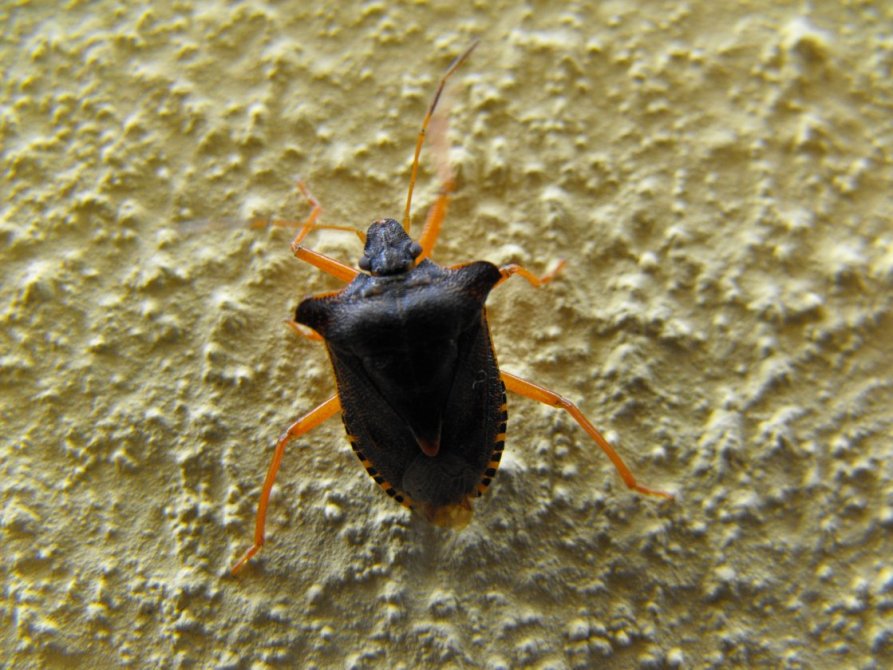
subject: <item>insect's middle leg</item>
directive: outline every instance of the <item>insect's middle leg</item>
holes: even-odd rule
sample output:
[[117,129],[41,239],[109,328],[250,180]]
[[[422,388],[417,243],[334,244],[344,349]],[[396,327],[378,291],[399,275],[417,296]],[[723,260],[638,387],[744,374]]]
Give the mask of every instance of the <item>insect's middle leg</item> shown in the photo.
[[542,403],[567,411],[573,418],[593,439],[613,463],[616,469],[628,488],[643,494],[672,499],[673,495],[656,489],[652,489],[639,484],[631,471],[613,447],[591,423],[574,403],[560,395],[538,385],[503,371],[501,377],[505,383],[506,389]]
[[236,574],[242,570],[247,563],[264,545],[264,533],[267,509],[273,485],[284,454],[285,448],[289,442],[312,430],[341,410],[340,400],[336,394],[293,424],[289,428],[278,440],[262,489],[257,511],[253,545],[243,555],[231,569],[231,574]]

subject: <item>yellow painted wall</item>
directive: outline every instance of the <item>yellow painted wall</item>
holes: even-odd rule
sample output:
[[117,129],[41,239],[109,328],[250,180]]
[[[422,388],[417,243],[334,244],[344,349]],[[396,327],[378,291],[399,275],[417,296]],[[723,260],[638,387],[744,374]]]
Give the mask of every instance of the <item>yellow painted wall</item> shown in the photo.
[[[9,667],[449,668],[886,667],[893,665],[893,467],[890,463],[893,410],[893,84],[893,10],[887,2],[489,3],[158,2],[151,9],[108,2],[1,6],[0,206],[0,528],[0,655]],[[537,291],[516,278],[491,295],[490,318],[502,367],[567,394],[606,432],[643,482],[678,493],[672,506],[629,493],[605,458],[567,416],[512,398],[505,463],[461,534],[431,528],[386,498],[365,475],[334,420],[288,450],[274,494],[265,551],[236,579],[226,569],[250,541],[256,497],[277,435],[294,419],[334,392],[323,351],[283,327],[301,296],[338,286],[289,254],[290,230],[245,228],[254,217],[306,215],[293,181],[302,174],[325,207],[324,221],[364,227],[374,218],[401,215],[414,137],[437,80],[452,57],[477,37],[482,43],[450,86],[452,157],[459,185],[435,258],[448,264],[481,258],[545,271],[561,257],[569,262],[559,282]],[[350,234],[326,233],[312,239],[317,248],[354,264],[361,248]],[[417,194],[416,223],[438,187],[428,150]]]

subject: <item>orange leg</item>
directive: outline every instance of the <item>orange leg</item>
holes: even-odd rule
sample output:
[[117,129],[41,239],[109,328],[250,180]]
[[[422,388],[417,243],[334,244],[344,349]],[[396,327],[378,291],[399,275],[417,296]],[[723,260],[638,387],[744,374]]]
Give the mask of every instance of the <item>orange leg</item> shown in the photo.
[[295,256],[300,259],[313,265],[321,270],[338,278],[345,282],[351,282],[359,273],[359,271],[343,263],[325,255],[307,248],[292,245],[292,250]]
[[[281,218],[271,218],[267,219],[255,219],[250,222],[249,227],[254,228],[278,227],[289,228],[305,227],[307,222]],[[362,243],[365,243],[366,236],[364,232],[358,229],[348,226],[329,224],[322,224],[314,223],[311,227],[312,230],[334,230],[354,233]]]
[[497,286],[506,280],[512,275],[517,274],[524,278],[533,286],[538,288],[551,282],[558,275],[565,265],[567,263],[562,259],[552,271],[540,276],[535,275],[521,266],[515,264],[511,264],[500,267],[501,279],[497,282]]
[[287,444],[315,428],[341,410],[340,399],[335,395],[290,426],[286,432],[279,438],[263,485],[257,511],[253,546],[249,549],[245,553],[231,569],[232,575],[240,572],[251,558],[258,553],[264,544],[264,532],[267,509],[272,488]]
[[302,179],[298,177],[296,186],[312,208],[300,231],[292,243],[293,248],[298,245],[304,238],[315,226],[316,221],[322,213],[322,208],[318,200],[312,194]]
[[296,334],[301,337],[315,341],[324,341],[324,338],[315,331],[292,320],[285,320],[284,323]]
[[358,275],[359,271],[343,263],[301,245],[304,239],[311,230],[321,228],[354,231],[360,236],[361,241],[365,239],[364,234],[351,228],[342,226],[321,225],[315,223],[322,211],[321,206],[316,198],[312,195],[304,182],[299,179],[296,184],[302,194],[311,206],[311,211],[298,233],[291,244],[291,249],[296,257],[346,282],[350,282]]
[[673,499],[673,495],[666,492],[646,487],[638,483],[630,470],[613,447],[589,421],[577,406],[572,402],[561,396],[538,385],[515,376],[506,372],[501,372],[501,377],[507,389],[513,392],[527,397],[542,403],[567,411],[582,428],[591,436],[612,462],[625,483],[627,487],[640,493],[669,499]]
[[[317,224],[316,222],[322,212],[322,208],[318,200],[312,194],[306,184],[302,179],[298,178],[295,184],[311,207],[311,212],[302,224],[302,228],[292,243],[293,247],[298,245],[311,230],[316,229],[322,229],[337,230],[351,232],[357,235],[361,242],[365,243],[365,232],[352,227],[328,224]],[[295,226],[294,222],[290,222],[286,220],[274,220],[270,223],[274,225],[288,225]]]

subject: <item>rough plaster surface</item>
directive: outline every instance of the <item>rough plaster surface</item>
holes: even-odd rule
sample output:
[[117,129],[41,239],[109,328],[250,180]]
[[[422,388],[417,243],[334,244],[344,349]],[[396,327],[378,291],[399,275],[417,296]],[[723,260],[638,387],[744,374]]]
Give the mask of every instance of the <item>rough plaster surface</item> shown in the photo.
[[[2,412],[2,659],[8,667],[334,667],[369,668],[890,667],[893,662],[893,488],[891,468],[893,281],[893,12],[889,3],[499,2],[449,9],[438,3],[345,5],[339,10],[308,2],[164,3],[146,10],[100,1],[50,9],[3,4],[0,400]],[[364,473],[334,420],[289,449],[275,490],[265,552],[237,579],[226,568],[250,541],[256,497],[277,434],[333,391],[327,360],[281,325],[302,295],[337,286],[288,254],[289,230],[241,227],[254,216],[304,214],[292,180],[301,173],[326,207],[325,220],[364,227],[375,217],[401,214],[414,135],[439,74],[474,36],[483,43],[452,84],[452,157],[460,184],[436,257],[448,263],[480,258],[544,269],[561,256],[569,261],[561,281],[539,292],[514,279],[491,296],[491,321],[502,366],[568,394],[605,430],[643,481],[678,493],[672,506],[628,493],[602,454],[565,415],[512,398],[505,463],[465,532],[430,528],[385,497]],[[319,235],[318,248],[354,263],[360,248],[350,235]],[[420,183],[417,221],[436,187],[428,161]]]

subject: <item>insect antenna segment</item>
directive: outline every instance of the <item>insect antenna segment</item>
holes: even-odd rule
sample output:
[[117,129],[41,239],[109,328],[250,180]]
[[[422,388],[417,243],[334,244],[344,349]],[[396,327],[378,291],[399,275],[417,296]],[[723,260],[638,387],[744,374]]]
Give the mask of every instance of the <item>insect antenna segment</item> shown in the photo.
[[414,154],[403,221],[403,228],[408,234],[411,227],[411,201],[418,170],[420,154],[429,124],[442,93],[447,80],[461,65],[470,55],[478,45],[478,41],[474,41],[462,54],[455,58],[441,79],[431,103],[424,118],[418,137]]

